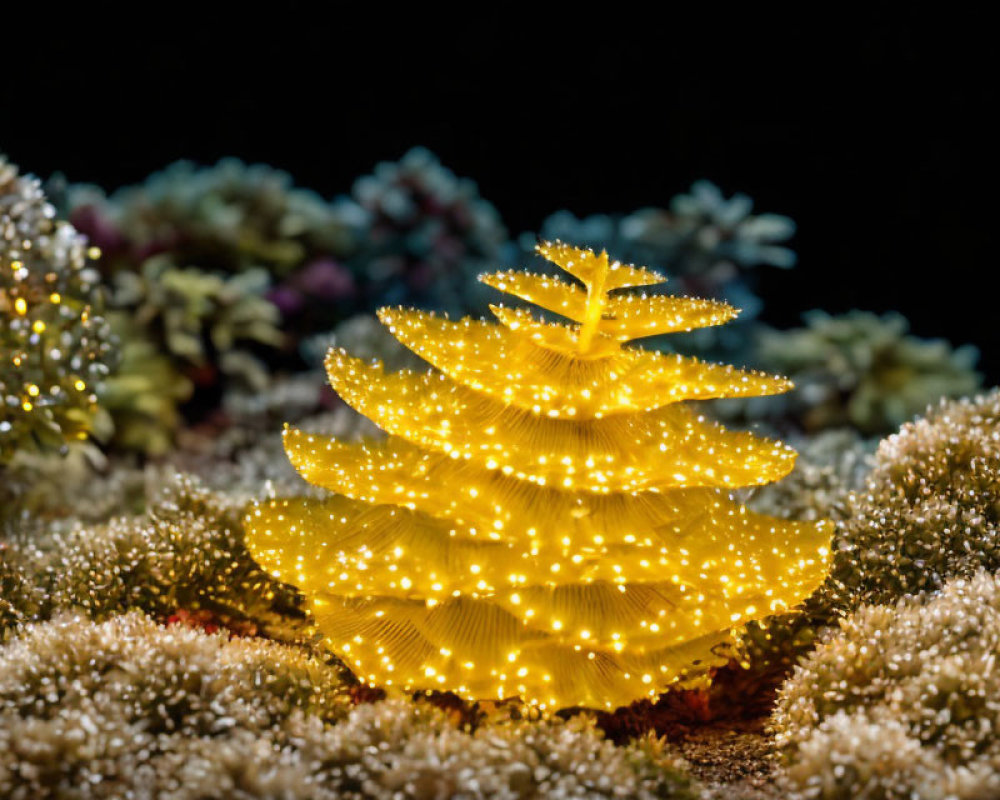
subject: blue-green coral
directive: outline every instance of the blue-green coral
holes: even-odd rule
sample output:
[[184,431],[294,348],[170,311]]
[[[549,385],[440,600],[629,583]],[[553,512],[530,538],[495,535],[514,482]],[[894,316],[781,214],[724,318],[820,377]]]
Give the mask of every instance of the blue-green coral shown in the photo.
[[119,447],[161,456],[173,444],[173,433],[182,418],[179,407],[202,388],[209,394],[217,385],[239,386],[251,391],[261,391],[270,381],[269,371],[255,352],[279,347],[284,340],[278,309],[263,296],[270,280],[264,271],[252,269],[233,275],[207,273],[198,269],[176,267],[167,257],[153,256],[142,264],[138,272],[123,271],[115,275],[114,309],[108,317],[124,344],[120,370],[104,385],[103,404],[113,419],[113,443]]
[[485,292],[475,278],[481,272],[497,266],[508,238],[497,209],[480,195],[476,184],[470,179],[458,177],[425,148],[416,147],[405,154],[398,162],[380,162],[371,174],[356,180],[350,195],[366,215],[364,244],[353,262],[363,284],[363,295],[371,310],[378,306],[412,303],[455,313],[485,310]]
[[795,231],[795,223],[787,216],[770,213],[753,214],[753,200],[741,192],[728,198],[711,181],[701,180],[693,184],[689,193],[674,196],[668,209],[648,207],[625,215],[599,214],[580,219],[566,211],[557,212],[544,221],[540,233],[543,238],[560,238],[622,254],[619,259],[632,263],[661,265],[682,280],[702,281],[711,286],[722,286],[735,277],[736,268],[766,265],[788,268],[796,265],[796,253],[785,245]]
[[85,239],[70,225],[56,219],[55,209],[47,200],[37,179],[20,175],[14,166],[0,155],[0,464],[10,460],[19,449],[41,446],[62,449],[66,444],[86,435],[94,424],[98,389],[116,360],[116,342],[103,315],[99,277]]
[[[797,419],[807,431],[849,425],[867,434],[882,434],[890,432],[942,397],[960,397],[978,391],[982,377],[973,369],[979,352],[969,345],[954,349],[942,340],[924,340],[908,334],[908,321],[896,313],[879,316],[868,312],[856,311],[834,316],[818,310],[805,314],[805,327],[781,331],[763,327],[758,333],[756,358],[762,366],[791,376],[798,388],[783,401],[772,404],[767,414],[783,413]],[[766,407],[756,404],[758,410]]]
[[253,388],[261,388],[267,379],[264,369],[243,347],[254,344],[276,347],[283,341],[278,310],[263,297],[269,282],[267,274],[260,269],[251,269],[229,276],[174,266],[168,258],[152,257],[143,264],[140,271],[122,273],[117,276],[116,307],[129,309],[131,321],[154,333],[165,351],[191,371],[213,368],[230,377],[237,377]]

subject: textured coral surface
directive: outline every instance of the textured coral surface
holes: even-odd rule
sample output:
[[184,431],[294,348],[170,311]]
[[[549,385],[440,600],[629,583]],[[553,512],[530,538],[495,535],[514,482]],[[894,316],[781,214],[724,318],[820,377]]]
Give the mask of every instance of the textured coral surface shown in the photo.
[[1000,579],[983,571],[968,579],[953,579],[936,596],[904,599],[894,606],[864,606],[842,622],[840,629],[806,658],[781,690],[773,719],[779,747],[787,751],[793,762],[786,779],[802,797],[847,799],[863,796],[894,798],[983,798],[1000,796],[1000,680],[994,663],[1000,648]]

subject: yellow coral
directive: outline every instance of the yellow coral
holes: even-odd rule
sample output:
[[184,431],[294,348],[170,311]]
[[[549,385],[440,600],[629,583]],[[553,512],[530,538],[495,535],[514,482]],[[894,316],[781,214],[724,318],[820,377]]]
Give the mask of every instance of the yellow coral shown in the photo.
[[539,245],[539,251],[584,285],[513,271],[482,276],[483,282],[569,319],[571,324],[548,322],[520,309],[493,307],[500,324],[466,318],[456,322],[416,310],[382,309],[380,318],[397,338],[434,367],[429,373],[391,372],[334,349],[326,361],[331,383],[344,399],[390,434],[386,441],[350,444],[289,429],[284,440],[289,457],[306,480],[337,493],[328,499],[276,500],[256,505],[247,519],[248,544],[261,565],[307,594],[318,627],[361,679],[386,686],[451,690],[471,700],[517,697],[547,709],[577,705],[611,708],[657,693],[694,665],[717,662],[716,649],[736,626],[790,608],[808,596],[827,575],[830,528],[826,523],[790,522],[751,513],[724,490],[781,479],[793,466],[795,453],[779,443],[722,428],[678,401],[779,393],[791,387],[784,379],[621,345],[638,337],[725,323],[738,311],[715,301],[617,291],[664,281],[656,272],[611,261],[608,256],[558,243]]

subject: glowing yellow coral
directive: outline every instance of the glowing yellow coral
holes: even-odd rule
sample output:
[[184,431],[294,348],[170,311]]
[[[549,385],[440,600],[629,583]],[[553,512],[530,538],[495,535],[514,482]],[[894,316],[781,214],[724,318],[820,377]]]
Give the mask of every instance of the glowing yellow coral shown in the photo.
[[275,500],[255,506],[248,519],[248,545],[262,565],[309,596],[316,623],[360,679],[387,686],[448,689],[470,699],[518,697],[546,708],[580,705],[611,708],[657,692],[693,665],[717,661],[713,651],[737,625],[788,609],[809,595],[827,574],[830,531],[825,523],[796,523],[753,514],[723,490],[781,479],[794,465],[794,451],[748,433],[730,433],[678,401],[778,393],[791,388],[787,380],[620,345],[639,337],[724,323],[738,313],[723,302],[618,291],[663,282],[659,274],[559,243],[539,245],[538,251],[584,285],[511,270],[481,277],[485,283],[570,319],[572,324],[547,323],[518,308],[493,307],[500,324],[466,318],[456,322],[416,310],[382,309],[379,317],[399,340],[436,368],[426,373],[385,373],[381,367],[332,350],[326,361],[331,383],[344,399],[391,435],[383,442],[350,444],[289,429],[284,440],[289,457],[306,480],[338,493],[327,499]]

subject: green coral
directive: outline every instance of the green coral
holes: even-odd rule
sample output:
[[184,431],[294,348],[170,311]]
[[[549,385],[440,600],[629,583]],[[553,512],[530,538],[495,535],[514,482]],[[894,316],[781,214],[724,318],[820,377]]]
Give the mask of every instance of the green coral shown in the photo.
[[16,168],[0,155],[0,464],[8,461],[21,449],[39,447],[62,449],[70,442],[86,436],[93,426],[97,405],[97,389],[116,359],[116,343],[102,314],[99,278],[84,238],[70,225],[55,219],[55,212],[35,178],[20,176]]
[[269,280],[264,271],[253,269],[231,276],[205,273],[197,269],[174,267],[168,258],[153,257],[144,262],[139,273],[125,272],[116,275],[115,307],[128,309],[131,320],[156,342],[161,351],[169,354],[181,372],[201,376],[202,382],[214,379],[215,375],[205,375],[205,371],[216,371],[256,389],[262,388],[268,380],[264,366],[243,347],[255,344],[276,347],[282,343],[278,309],[264,297]]
[[953,349],[942,340],[924,340],[907,334],[908,323],[900,314],[877,315],[856,310],[837,317],[818,310],[805,314],[806,327],[784,331],[765,328],[758,334],[757,357],[761,365],[793,378],[798,388],[788,397],[791,407],[771,403],[768,408],[789,411],[809,431],[849,424],[867,435],[888,433],[942,397],[958,397],[977,392],[982,378],[973,368],[979,354],[971,345]]
[[262,270],[252,269],[233,276],[209,274],[196,269],[174,267],[169,258],[153,257],[144,262],[139,272],[120,273],[117,277],[114,301],[117,307],[131,309],[136,322],[145,328],[155,330],[162,341],[165,350],[178,360],[194,367],[205,367],[209,353],[219,353],[222,371],[227,371],[225,359],[239,342],[253,342],[274,346],[281,344],[278,310],[263,297],[268,285],[268,276]]
[[[258,392],[270,381],[263,358],[271,358],[285,341],[278,301],[291,291],[273,287],[274,278],[306,281],[299,295],[319,302],[318,322],[331,304],[323,293],[334,276],[347,272],[328,260],[354,251],[364,214],[349,202],[329,204],[316,194],[294,187],[288,173],[229,159],[207,169],[182,161],[151,177],[142,185],[124,188],[108,196],[94,186],[68,186],[63,190],[65,212],[104,252],[100,265],[113,289],[114,323],[121,336],[133,343],[119,378],[108,390],[116,445],[156,455],[166,452],[184,415],[197,417],[213,409],[224,391],[241,385]],[[286,318],[283,325],[293,337],[298,326]],[[143,426],[152,434],[142,437]]]
[[266,366],[251,352],[254,347],[276,347],[283,341],[278,310],[263,296],[269,282],[265,273],[255,269],[231,276],[208,274],[192,268],[175,268],[168,258],[156,256],[144,262],[139,273],[121,272],[115,276],[114,306],[119,309],[108,316],[125,346],[120,370],[104,387],[102,403],[113,419],[113,441],[117,446],[157,455],[165,453],[173,442],[173,434],[182,420],[180,405],[190,400],[196,388],[210,388],[221,382],[259,391],[270,382]]
[[791,762],[786,777],[797,797],[836,800],[863,797],[905,800],[915,797],[968,799],[1000,796],[1000,674],[995,667],[996,654],[1000,651],[1000,577],[981,571],[969,579],[956,579],[946,584],[938,594],[904,599],[894,606],[864,606],[841,622],[840,630],[805,659],[780,691],[773,717],[777,743]]
[[102,385],[101,404],[107,416],[105,423],[99,427],[99,438],[119,448],[155,456],[165,455],[173,446],[175,433],[182,421],[180,406],[192,398],[194,387],[192,380],[180,372],[178,366],[136,322],[129,312],[113,312],[108,316],[122,343],[119,369]]

